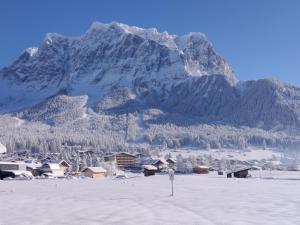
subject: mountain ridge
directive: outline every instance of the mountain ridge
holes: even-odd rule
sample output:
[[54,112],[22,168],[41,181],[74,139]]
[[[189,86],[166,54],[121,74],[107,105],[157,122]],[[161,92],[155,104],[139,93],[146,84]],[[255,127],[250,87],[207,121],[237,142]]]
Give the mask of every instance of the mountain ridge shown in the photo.
[[[261,129],[261,136],[275,135],[273,140],[252,136],[243,137],[243,143],[253,139],[265,140],[272,145],[279,142],[279,137],[289,138],[291,143],[298,142],[300,119],[300,89],[276,80],[266,79],[238,82],[229,64],[216,53],[211,43],[204,34],[195,32],[180,36],[171,35],[166,32],[162,33],[153,28],[145,29],[114,22],[109,24],[94,22],[86,33],[78,37],[68,37],[54,33],[47,34],[41,46],[26,49],[13,64],[0,70],[0,113],[7,119],[6,115],[27,121],[27,125],[39,123],[44,127],[61,132],[68,127],[86,132],[92,134],[97,131],[101,133],[105,125],[116,136],[124,135],[124,142],[133,145],[149,142],[149,132],[158,132],[150,130],[163,120],[168,121],[168,114],[179,131],[171,137],[172,142],[181,138],[183,130],[175,124],[187,124],[183,121],[194,121],[196,125],[188,124],[189,129],[195,129],[200,124],[208,129],[212,126],[226,127],[228,133],[232,126],[236,133],[228,138],[226,132],[223,137],[233,145],[240,145],[238,129]],[[218,146],[205,135],[192,138],[191,143],[205,143]],[[116,121],[117,127],[110,121]],[[162,136],[168,135],[160,131]],[[160,141],[150,142],[151,145]]]

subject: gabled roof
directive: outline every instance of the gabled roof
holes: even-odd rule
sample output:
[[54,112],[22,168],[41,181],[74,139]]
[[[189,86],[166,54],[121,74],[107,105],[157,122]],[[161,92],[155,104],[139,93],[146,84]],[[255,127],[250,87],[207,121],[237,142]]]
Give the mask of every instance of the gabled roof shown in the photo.
[[70,165],[66,160],[60,160],[59,162],[59,166],[60,165],[64,163],[67,165],[68,168]]
[[155,166],[151,165],[143,165],[143,169],[144,168],[147,170],[155,170],[156,172],[157,168]]
[[234,173],[243,171],[247,170],[251,170],[251,167],[241,167],[236,169],[235,169],[230,172],[230,173]]
[[87,167],[81,171],[84,172],[87,170],[90,170],[95,173],[106,173],[107,172],[106,169],[105,169],[101,167]]
[[169,158],[165,161],[169,162],[169,161],[173,163],[176,163],[176,159],[172,158]]
[[155,159],[149,158],[151,159],[146,159],[141,161],[143,164],[148,165],[154,165],[158,163],[167,164],[169,163],[165,161],[167,160],[161,159]]

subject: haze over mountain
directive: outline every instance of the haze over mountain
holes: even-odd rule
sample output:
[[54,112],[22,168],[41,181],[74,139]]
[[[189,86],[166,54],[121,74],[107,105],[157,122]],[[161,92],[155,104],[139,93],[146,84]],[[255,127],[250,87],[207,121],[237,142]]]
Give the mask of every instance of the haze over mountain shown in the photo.
[[210,41],[201,33],[191,33],[181,36],[171,35],[166,32],[160,32],[155,29],[144,29],[117,23],[103,24],[95,21],[86,33],[79,37],[67,37],[53,33],[47,34],[41,46],[26,49],[13,64],[0,70],[0,126],[1,134],[0,141],[6,144],[11,151],[22,148],[36,148],[45,151],[56,151],[63,145],[80,145],[104,150],[150,148],[157,146],[172,148],[183,146],[191,146],[201,148],[233,147],[244,148],[248,145],[269,145],[275,147],[290,146],[299,143],[300,89],[276,80],[266,79],[238,82],[231,68],[225,60],[216,53]]

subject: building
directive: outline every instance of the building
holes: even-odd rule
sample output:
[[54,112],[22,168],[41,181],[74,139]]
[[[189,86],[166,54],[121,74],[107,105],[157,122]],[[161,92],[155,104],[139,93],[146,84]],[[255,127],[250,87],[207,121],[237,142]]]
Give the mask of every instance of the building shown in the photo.
[[143,165],[144,171],[144,175],[147,176],[151,176],[156,174],[154,173],[158,170],[157,169],[155,166],[151,165]]
[[168,164],[169,168],[175,168],[176,164],[176,160],[172,158],[168,158],[166,161]]
[[238,178],[245,178],[249,177],[248,171],[252,168],[250,167],[246,167],[244,168],[239,168],[235,170],[228,173],[227,174],[227,178],[235,177]]
[[64,177],[64,172],[65,172],[64,170],[60,168],[59,164],[55,163],[45,163],[38,169],[40,170],[40,174],[43,175],[57,177]]
[[85,168],[82,172],[82,176],[83,175],[87,177],[94,178],[101,178],[105,177],[107,172],[104,168],[100,167],[89,167]]
[[209,172],[209,167],[207,166],[197,166],[193,168],[193,172],[197,174],[208,174]]
[[65,160],[60,160],[58,164],[61,169],[65,171],[63,172],[65,172],[69,171],[70,167],[70,164]]
[[137,157],[134,155],[127,153],[121,152],[123,153],[119,153],[115,154],[116,163],[118,167],[124,168],[128,167],[132,167],[136,166],[137,162]]
[[158,171],[163,171],[161,170],[167,169],[167,167],[168,163],[163,159],[147,159],[140,162],[144,165],[152,165],[156,167]]
[[26,170],[32,173],[34,177],[35,176],[39,176],[40,174],[39,169],[42,165],[41,163],[34,160],[25,160]]
[[26,164],[23,162],[0,162],[0,179],[5,179],[3,178],[9,177],[14,178],[23,176],[26,177],[32,177],[32,174],[28,171],[26,171]]

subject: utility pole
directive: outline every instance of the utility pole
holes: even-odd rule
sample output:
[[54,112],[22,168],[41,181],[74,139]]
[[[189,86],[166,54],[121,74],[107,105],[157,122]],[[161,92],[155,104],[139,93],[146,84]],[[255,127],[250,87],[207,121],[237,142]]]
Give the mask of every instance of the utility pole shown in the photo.
[[171,182],[171,188],[172,188],[171,192],[171,196],[174,196],[174,190],[173,186],[174,178],[174,170],[173,169],[169,169],[168,174],[169,172],[169,178]]

